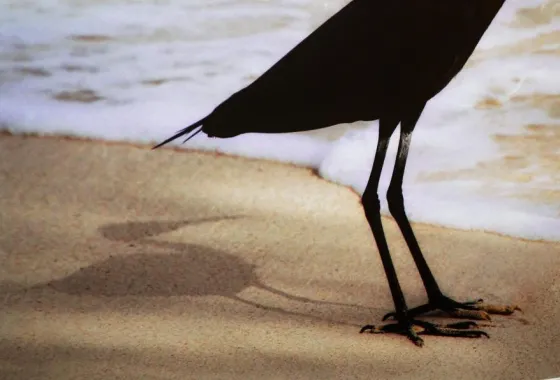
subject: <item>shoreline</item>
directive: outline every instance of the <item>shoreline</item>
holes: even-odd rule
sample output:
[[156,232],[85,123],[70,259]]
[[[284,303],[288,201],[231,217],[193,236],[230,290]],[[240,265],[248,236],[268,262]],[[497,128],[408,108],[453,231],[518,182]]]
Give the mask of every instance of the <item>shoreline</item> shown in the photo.
[[[263,158],[254,158],[236,154],[223,153],[218,151],[203,150],[186,147],[171,146],[158,147],[158,150],[172,151],[177,153],[186,154],[200,154],[212,157],[229,157],[252,161],[261,161],[268,163],[279,165],[283,165],[291,168],[309,170],[315,177],[327,183],[347,189],[360,199],[360,194],[350,186],[331,181],[320,176],[318,169],[310,166],[298,165],[293,163]],[[8,130],[0,129],[0,139],[4,137],[19,137],[25,139],[44,139],[65,142],[82,142],[114,146],[130,147],[138,149],[151,151],[153,146],[158,142],[149,143],[138,143],[126,141],[108,140],[96,138],[57,134],[50,134],[30,133],[26,132],[22,133],[14,133]],[[560,243],[560,240],[532,239],[516,236],[509,235],[494,231],[481,229],[463,229],[434,223],[411,221],[414,224],[421,224],[438,228],[443,228],[458,231],[482,232],[506,238],[510,238],[528,242],[556,243]],[[385,217],[392,218],[391,214],[381,213]]]

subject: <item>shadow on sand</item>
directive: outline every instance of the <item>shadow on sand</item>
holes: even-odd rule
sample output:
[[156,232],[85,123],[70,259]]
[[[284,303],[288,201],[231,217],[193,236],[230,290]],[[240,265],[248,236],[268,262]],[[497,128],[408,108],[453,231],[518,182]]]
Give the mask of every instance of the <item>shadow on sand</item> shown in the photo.
[[107,239],[137,246],[151,251],[155,249],[160,253],[135,253],[111,256],[106,259],[82,268],[66,277],[49,282],[47,286],[59,292],[77,296],[119,297],[130,296],[153,297],[188,296],[223,296],[259,308],[279,313],[325,321],[336,324],[358,326],[358,325],[290,311],[277,307],[264,305],[239,297],[238,294],[248,287],[256,287],[293,301],[350,308],[366,308],[358,305],[314,300],[289,294],[263,284],[256,275],[254,265],[237,256],[200,245],[179,243],[152,239],[154,237],[190,225],[235,219],[243,216],[204,219],[196,221],[163,221],[131,222],[105,225],[98,229],[101,235]]

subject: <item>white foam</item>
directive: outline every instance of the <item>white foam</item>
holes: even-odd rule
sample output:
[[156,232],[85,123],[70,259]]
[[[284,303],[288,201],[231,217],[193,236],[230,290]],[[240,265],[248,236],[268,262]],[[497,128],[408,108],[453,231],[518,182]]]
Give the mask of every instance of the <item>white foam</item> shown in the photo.
[[[233,92],[248,84],[349,0],[183,0],[128,2],[123,0],[66,2],[48,0],[32,3],[9,0],[0,4],[0,127],[16,132],[55,133],[149,143],[162,140],[177,130],[203,117]],[[429,103],[420,120],[413,137],[404,186],[406,205],[411,220],[467,229],[482,229],[530,239],[560,240],[560,205],[540,199],[522,198],[521,193],[560,190],[559,178],[537,169],[545,164],[537,161],[523,169],[532,175],[531,182],[509,181],[507,176],[489,176],[476,168],[500,161],[509,152],[500,147],[493,136],[523,135],[527,124],[555,124],[554,116],[528,102],[511,101],[516,97],[558,93],[560,86],[558,42],[551,38],[539,48],[550,53],[531,54],[532,39],[556,33],[560,24],[558,17],[521,26],[514,23],[519,8],[540,6],[555,13],[554,2],[545,0],[508,0],[480,44],[470,65],[438,96]],[[317,168],[322,176],[362,192],[367,182],[377,139],[377,122],[366,128],[354,128],[337,141],[297,134],[275,135],[248,134],[227,140],[208,139],[201,135],[188,142],[188,147],[288,162]],[[389,182],[397,145],[394,135],[380,184],[383,211],[387,212],[384,194]],[[474,107],[487,97],[502,102],[502,107],[486,109]],[[80,97],[92,102],[68,101]]]

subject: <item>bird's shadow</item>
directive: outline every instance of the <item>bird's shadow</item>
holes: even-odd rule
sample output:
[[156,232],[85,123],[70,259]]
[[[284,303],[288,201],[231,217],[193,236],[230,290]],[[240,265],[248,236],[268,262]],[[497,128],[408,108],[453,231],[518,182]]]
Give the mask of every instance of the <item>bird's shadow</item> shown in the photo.
[[268,306],[240,297],[239,293],[249,287],[255,287],[296,302],[336,306],[340,308],[367,309],[363,306],[341,303],[315,300],[290,294],[262,283],[257,276],[254,265],[235,255],[201,245],[165,241],[154,237],[191,225],[236,219],[244,216],[201,219],[194,221],[155,221],[108,224],[99,228],[100,234],[107,239],[140,248],[142,252],[114,255],[85,267],[63,278],[51,281],[47,285],[56,291],[77,296],[119,297],[130,296],[154,297],[189,296],[223,296],[258,308],[294,316],[327,321],[331,323],[356,326],[358,325],[302,313],[290,311],[274,306]]

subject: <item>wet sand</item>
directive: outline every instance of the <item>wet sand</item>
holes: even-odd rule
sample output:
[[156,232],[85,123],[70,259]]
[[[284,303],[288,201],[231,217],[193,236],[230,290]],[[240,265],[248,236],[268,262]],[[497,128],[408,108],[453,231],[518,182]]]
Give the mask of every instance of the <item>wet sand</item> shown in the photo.
[[[525,241],[477,231],[460,231],[420,224],[413,225],[427,258],[444,291],[459,300],[481,297],[492,303],[517,303],[525,310],[510,317],[496,316],[485,328],[492,339],[460,339],[426,336],[424,348],[418,348],[401,336],[358,334],[361,324],[376,323],[393,307],[385,276],[357,195],[348,189],[317,178],[311,170],[277,163],[170,149],[154,151],[136,146],[48,138],[0,136],[0,328],[0,379],[280,379],[443,379],[540,379],[560,376],[560,243]],[[410,306],[426,302],[423,287],[398,229],[391,218],[384,218],[388,240]],[[425,319],[443,321],[440,316]]]

